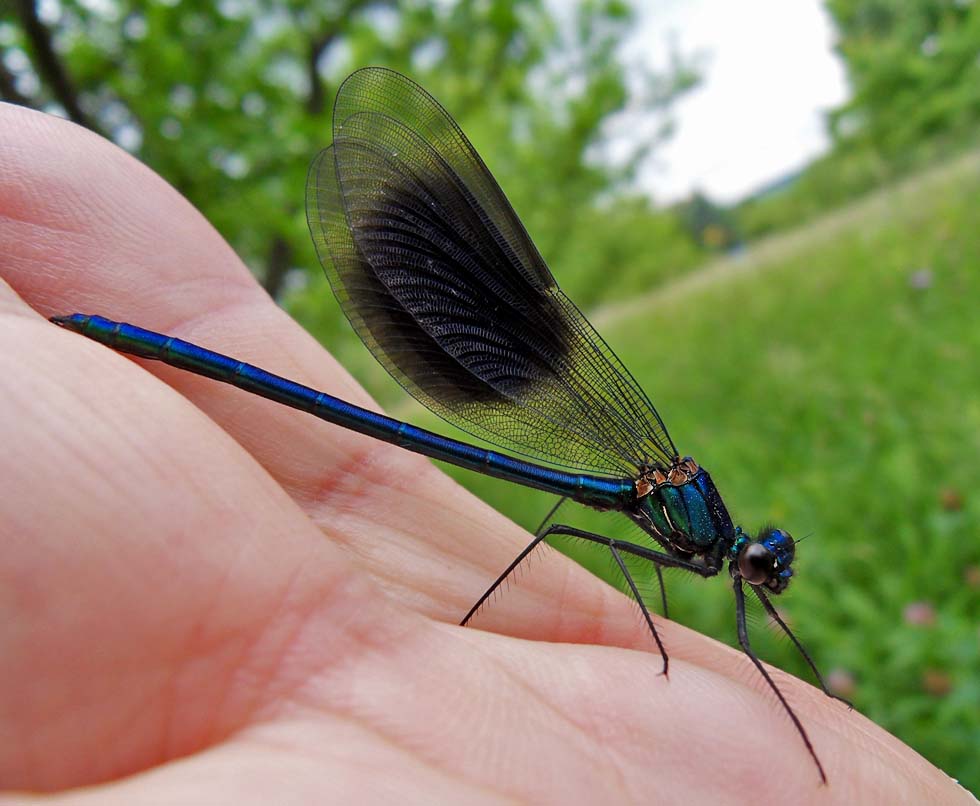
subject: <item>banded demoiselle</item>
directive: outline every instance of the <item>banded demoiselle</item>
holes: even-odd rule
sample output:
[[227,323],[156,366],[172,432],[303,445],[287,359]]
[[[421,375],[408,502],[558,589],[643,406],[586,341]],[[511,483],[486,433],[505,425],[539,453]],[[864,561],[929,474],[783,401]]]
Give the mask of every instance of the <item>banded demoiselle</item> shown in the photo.
[[499,453],[442,436],[359,407],[210,350],[128,324],[78,313],[51,320],[122,352],[153,359],[221,381],[426,456],[557,495],[595,509],[620,511],[649,538],[647,543],[622,540],[551,521],[557,504],[529,544],[489,587],[462,621],[463,625],[540,543],[553,535],[578,539],[608,552],[640,610],[668,673],[668,654],[628,562],[647,561],[659,580],[661,568],[677,568],[705,578],[718,575],[727,566],[734,589],[738,641],[791,719],[824,781],[825,773],[806,730],[751,647],[746,626],[744,584],[756,595],[767,613],[790,638],[827,694],[833,697],[810,657],[770,602],[790,584],[796,542],[787,531],[768,526],[753,537],[735,526],[708,472],[690,457],[681,457],[649,398],[586,318],[561,290],[496,181],[456,123],[437,101],[410,79],[384,68],[365,68],[350,75],[338,90],[333,117],[333,144],[318,155],[309,172],[306,198],[308,222],[318,255],[341,307],[365,345],[402,387],[436,414],[474,436],[525,458]]

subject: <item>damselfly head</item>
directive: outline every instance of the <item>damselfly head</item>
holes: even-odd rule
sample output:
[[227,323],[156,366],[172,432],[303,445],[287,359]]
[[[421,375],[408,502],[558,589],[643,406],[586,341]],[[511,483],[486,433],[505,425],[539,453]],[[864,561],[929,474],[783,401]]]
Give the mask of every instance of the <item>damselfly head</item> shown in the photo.
[[795,541],[787,531],[770,526],[762,527],[756,539],[745,539],[736,544],[736,554],[733,561],[740,577],[750,584],[763,587],[773,594],[781,593],[788,585],[793,575],[791,565],[795,555]]

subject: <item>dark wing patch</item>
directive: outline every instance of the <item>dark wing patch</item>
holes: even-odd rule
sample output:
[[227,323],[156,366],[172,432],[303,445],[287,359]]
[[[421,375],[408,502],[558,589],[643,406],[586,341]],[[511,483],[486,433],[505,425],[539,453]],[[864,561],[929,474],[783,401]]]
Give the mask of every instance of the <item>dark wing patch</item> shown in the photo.
[[406,390],[441,417],[494,444],[557,464],[601,473],[633,475],[640,467],[667,465],[676,453],[660,419],[644,393],[576,307],[563,295],[510,205],[469,142],[441,106],[410,80],[385,69],[370,68],[354,73],[339,90],[335,111],[334,144],[318,156],[310,170],[307,191],[308,221],[322,263],[343,310],[368,348]]

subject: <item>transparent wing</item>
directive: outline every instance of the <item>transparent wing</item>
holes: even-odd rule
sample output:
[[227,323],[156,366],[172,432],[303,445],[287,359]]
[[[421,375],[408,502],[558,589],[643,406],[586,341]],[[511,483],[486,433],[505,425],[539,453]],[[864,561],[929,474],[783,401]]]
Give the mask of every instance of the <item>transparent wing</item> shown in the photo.
[[475,150],[443,108],[413,81],[383,68],[368,68],[353,73],[339,89],[334,112],[334,143],[314,160],[307,183],[307,214],[313,240],[332,287],[351,324],[375,357],[409,393],[442,418],[489,442],[558,465],[600,473],[633,475],[637,469],[669,465],[676,452],[661,419],[645,394],[579,310],[564,296],[504,195]]

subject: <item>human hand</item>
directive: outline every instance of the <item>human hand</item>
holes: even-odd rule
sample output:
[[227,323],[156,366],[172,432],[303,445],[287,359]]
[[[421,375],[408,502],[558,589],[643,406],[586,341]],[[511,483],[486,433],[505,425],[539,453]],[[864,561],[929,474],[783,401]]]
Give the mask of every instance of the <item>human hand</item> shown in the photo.
[[671,621],[657,622],[672,658],[669,681],[631,602],[555,552],[479,624],[492,633],[454,625],[530,537],[463,490],[426,460],[220,384],[154,363],[135,362],[48,323],[44,317],[78,310],[121,319],[188,339],[366,406],[372,401],[329,355],[269,300],[215,230],[153,173],[98,137],[54,118],[0,104],[0,274],[10,286],[0,286],[0,459],[2,466],[0,585],[0,781],[9,790],[60,791],[67,802],[420,802],[535,801],[943,803],[972,802],[948,777],[875,725],[801,681],[773,672],[808,731],[830,779],[823,787],[799,736],[743,655]]

